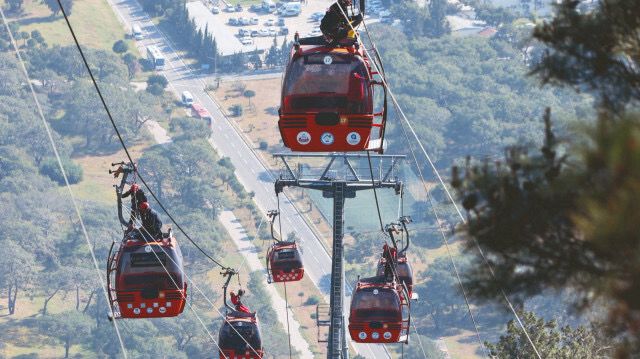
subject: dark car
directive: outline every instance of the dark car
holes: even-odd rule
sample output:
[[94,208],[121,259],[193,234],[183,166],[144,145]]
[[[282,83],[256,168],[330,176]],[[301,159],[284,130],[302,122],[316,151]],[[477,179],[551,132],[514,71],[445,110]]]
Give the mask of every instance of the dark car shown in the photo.
[[289,33],[289,29],[286,27],[281,27],[279,33],[281,35],[288,35]]
[[252,30],[250,35],[252,36],[250,37],[256,37],[260,36],[258,31],[256,30]]
[[277,26],[283,27],[284,25],[285,27],[285,22],[283,18],[279,18],[277,21]]
[[238,19],[234,17],[233,17],[228,20],[229,25],[233,25],[235,26],[239,24]]
[[241,4],[237,4],[235,8],[236,12],[240,12],[243,11],[243,6],[242,8]]

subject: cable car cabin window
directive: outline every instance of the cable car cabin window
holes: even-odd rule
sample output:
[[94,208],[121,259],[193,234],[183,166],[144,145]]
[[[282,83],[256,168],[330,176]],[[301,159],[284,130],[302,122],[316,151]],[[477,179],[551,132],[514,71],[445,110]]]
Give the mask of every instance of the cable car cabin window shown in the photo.
[[[176,285],[181,289],[183,288],[183,278],[182,255],[178,246],[172,247],[155,248],[155,251],[146,251],[151,247],[147,246],[134,247],[126,248],[121,255],[117,272],[118,280],[119,284],[129,289],[146,288],[152,287],[170,289],[175,289]],[[167,276],[167,272],[171,273],[171,277]]]
[[281,250],[277,252],[277,259],[280,260],[289,260],[294,259],[296,258],[296,254],[294,250],[289,250],[291,249],[287,250]]
[[250,346],[256,350],[258,350],[262,347],[259,332],[255,324],[241,321],[242,322],[233,322],[229,323],[225,322],[219,336],[219,343],[222,349],[228,348],[237,349],[244,351],[246,350],[251,350],[247,345],[247,341]]
[[355,317],[368,321],[372,320],[387,321],[402,321],[402,316],[400,309],[401,305],[397,293],[390,289],[370,288],[366,288],[356,292],[352,299],[351,309],[354,313]]
[[372,108],[368,71],[362,59],[349,55],[319,53],[302,56],[298,58],[289,66],[284,86],[284,111],[297,112],[313,111],[318,112],[332,112],[360,114],[370,112]]
[[166,266],[167,262],[167,255],[163,252],[158,253],[131,253],[131,267],[147,267],[162,266]]

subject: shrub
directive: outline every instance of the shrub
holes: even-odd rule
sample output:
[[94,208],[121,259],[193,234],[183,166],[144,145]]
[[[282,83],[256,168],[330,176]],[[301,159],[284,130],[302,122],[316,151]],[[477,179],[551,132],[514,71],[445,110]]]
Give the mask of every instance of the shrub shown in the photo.
[[[40,165],[39,170],[41,174],[46,176],[60,185],[65,185],[63,174],[60,171],[57,160],[52,157],[50,157],[43,160]],[[75,184],[80,182],[83,177],[83,171],[81,167],[73,162],[69,159],[63,159],[62,162],[64,169],[67,175],[67,178],[70,184]]]
[[238,117],[242,116],[243,112],[243,109],[241,105],[237,104],[232,106],[229,109],[230,112],[233,117]]
[[123,40],[119,40],[115,42],[112,48],[113,51],[118,54],[122,54],[128,51],[128,44]]
[[305,301],[304,305],[316,305],[320,303],[320,298],[314,295],[312,295]]

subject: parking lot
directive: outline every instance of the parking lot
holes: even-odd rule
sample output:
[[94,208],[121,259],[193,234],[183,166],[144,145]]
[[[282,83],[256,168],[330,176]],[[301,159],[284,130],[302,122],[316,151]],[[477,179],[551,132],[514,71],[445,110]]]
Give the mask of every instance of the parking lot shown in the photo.
[[[244,6],[241,11],[228,12],[223,2],[218,2],[219,6],[215,10],[212,2],[205,2],[206,7],[212,12],[217,19],[219,24],[224,24],[228,29],[232,33],[239,39],[248,37],[252,39],[252,43],[244,44],[244,50],[247,51],[258,49],[268,49],[273,43],[274,35],[277,39],[278,45],[281,45],[285,36],[289,41],[293,39],[294,32],[298,32],[302,36],[314,36],[319,35],[319,17],[317,21],[311,20],[310,16],[315,13],[319,13],[324,14],[328,8],[333,2],[332,0],[310,0],[300,3],[301,13],[296,16],[280,16],[276,13],[269,13],[262,10],[258,11],[250,9],[249,6]],[[233,17],[238,21],[243,20],[243,25],[230,25],[230,21]],[[284,35],[282,31],[285,27],[288,31],[288,35]],[[240,37],[240,31],[246,32]],[[260,2],[256,2],[257,6],[260,6]]]

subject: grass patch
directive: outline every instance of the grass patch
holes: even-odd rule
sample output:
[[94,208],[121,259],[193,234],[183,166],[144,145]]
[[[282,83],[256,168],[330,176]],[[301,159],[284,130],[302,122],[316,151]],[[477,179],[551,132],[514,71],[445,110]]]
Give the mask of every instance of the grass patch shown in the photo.
[[[126,32],[109,5],[105,0],[84,0],[75,1],[70,18],[71,23],[82,45],[93,48],[111,51],[114,42],[125,38]],[[34,30],[40,31],[49,45],[71,45],[73,41],[61,13],[53,17],[50,10],[38,0],[25,0],[25,11],[17,21],[20,25],[20,31],[30,32]],[[128,41],[130,50],[135,56],[140,56],[133,42]]]

